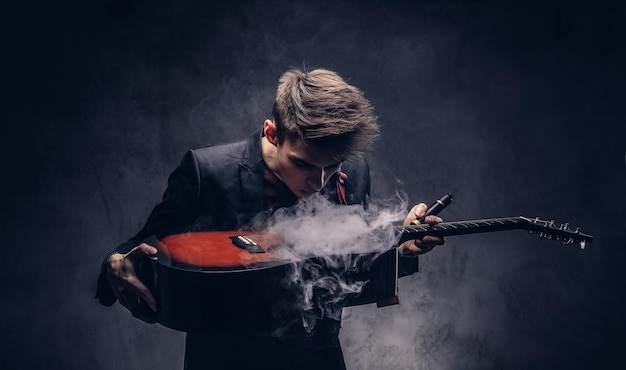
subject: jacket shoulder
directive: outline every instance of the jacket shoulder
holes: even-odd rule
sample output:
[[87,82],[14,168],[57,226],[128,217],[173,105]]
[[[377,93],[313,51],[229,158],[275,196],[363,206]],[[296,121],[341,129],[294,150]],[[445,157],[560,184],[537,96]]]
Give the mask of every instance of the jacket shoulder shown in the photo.
[[241,163],[244,153],[246,145],[246,142],[238,142],[234,143],[224,144],[198,148],[189,150],[186,156],[193,156],[201,169],[210,168],[217,170],[222,170],[225,168]]

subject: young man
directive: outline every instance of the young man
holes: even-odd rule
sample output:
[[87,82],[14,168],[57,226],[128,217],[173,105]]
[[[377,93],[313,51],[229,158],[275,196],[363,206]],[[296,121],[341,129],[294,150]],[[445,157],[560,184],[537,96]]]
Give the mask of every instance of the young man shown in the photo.
[[[273,110],[273,119],[265,121],[261,130],[245,141],[189,151],[171,175],[162,201],[154,208],[145,225],[135,237],[119,246],[106,259],[99,278],[97,296],[102,304],[111,305],[117,300],[136,317],[150,323],[155,322],[156,301],[136,272],[138,261],[157,252],[156,248],[142,241],[153,235],[160,238],[168,235],[197,230],[235,230],[244,226],[260,214],[270,214],[273,210],[294,205],[298,199],[319,193],[336,203],[366,205],[369,196],[370,180],[367,164],[361,155],[378,135],[379,129],[371,106],[359,89],[348,84],[334,72],[319,69],[308,72],[293,70],[287,72],[280,78]],[[345,369],[338,337],[340,324],[338,319],[325,318],[312,333],[293,333],[285,338],[276,338],[270,333],[252,333],[248,335],[187,333],[185,365],[186,370],[267,368],[278,369]],[[399,253],[409,259],[443,243],[443,239],[427,236],[421,240],[409,241],[399,247]],[[405,224],[423,216],[427,207],[424,203],[414,206],[406,217]],[[438,223],[442,220],[435,216],[427,216],[426,223]]]

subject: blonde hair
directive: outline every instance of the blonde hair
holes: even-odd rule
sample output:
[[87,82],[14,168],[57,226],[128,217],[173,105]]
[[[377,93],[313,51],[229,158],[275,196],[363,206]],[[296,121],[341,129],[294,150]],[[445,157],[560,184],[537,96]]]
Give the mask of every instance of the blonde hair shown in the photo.
[[379,128],[376,117],[373,113],[373,108],[359,89],[345,82],[337,73],[323,69],[317,69],[307,72],[292,68],[280,77],[272,113],[277,129],[277,137],[280,143],[286,138],[292,139],[298,137],[307,145],[326,150],[331,155],[341,158],[364,152],[379,135]]

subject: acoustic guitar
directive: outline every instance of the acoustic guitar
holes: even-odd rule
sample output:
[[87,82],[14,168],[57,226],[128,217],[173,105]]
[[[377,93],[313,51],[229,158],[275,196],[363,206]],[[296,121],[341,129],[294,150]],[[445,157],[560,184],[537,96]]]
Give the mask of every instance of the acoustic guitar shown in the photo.
[[[365,304],[393,300],[397,295],[398,261],[397,244],[429,235],[441,237],[511,230],[526,230],[548,239],[561,241],[565,244],[579,244],[582,248],[593,240],[593,236],[569,228],[568,224],[557,225],[553,222],[520,216],[515,217],[446,222],[433,225],[418,225],[397,227],[397,240],[386,252],[349,258],[350,265],[330,268],[324,265],[324,259],[313,255],[305,261],[292,261],[283,258],[280,249],[289,247],[279,237],[261,232],[226,231],[194,232],[168,236],[151,243],[158,249],[157,260],[152,260],[144,274],[149,274],[150,287],[157,300],[157,320],[164,326],[180,331],[217,333],[228,332],[268,332],[280,327],[282,318],[301,307],[302,294],[292,290],[293,286],[284,280],[296,268],[303,268],[310,272],[308,278],[320,278],[319,272],[327,268],[335,275],[354,283],[362,282],[362,290],[345,295],[332,302],[336,307]],[[324,299],[332,299],[333,287],[321,293]],[[315,266],[316,270],[312,272],[305,266]],[[321,319],[325,312],[318,312]]]

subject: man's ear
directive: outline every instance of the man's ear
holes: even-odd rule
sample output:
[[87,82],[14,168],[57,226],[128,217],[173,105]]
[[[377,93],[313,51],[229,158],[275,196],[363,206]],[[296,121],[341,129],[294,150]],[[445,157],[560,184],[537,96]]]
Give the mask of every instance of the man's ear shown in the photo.
[[263,125],[264,134],[268,141],[275,146],[279,143],[278,142],[276,130],[276,126],[274,122],[268,119],[264,121],[264,127]]

